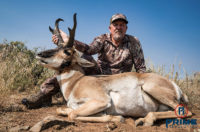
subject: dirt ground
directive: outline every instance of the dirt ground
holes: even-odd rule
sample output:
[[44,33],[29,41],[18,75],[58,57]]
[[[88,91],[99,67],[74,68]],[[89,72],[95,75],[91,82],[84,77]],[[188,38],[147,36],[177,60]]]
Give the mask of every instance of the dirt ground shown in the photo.
[[[0,97],[0,132],[8,131],[12,128],[17,126],[24,127],[22,126],[27,126],[31,127],[46,117],[52,115],[62,119],[67,119],[67,117],[56,116],[56,112],[55,112],[58,107],[66,107],[63,105],[59,105],[59,101],[55,100],[53,101],[53,105],[50,107],[45,107],[38,109],[34,109],[28,110],[23,107],[20,103],[20,102],[22,98],[28,96],[25,94],[19,94],[21,95],[4,96]],[[68,124],[60,125],[57,124],[46,128],[42,131],[46,132],[53,131],[58,131],[62,132],[66,131],[73,132],[110,132],[108,131],[118,132],[149,131],[147,132],[155,131],[159,132],[170,131],[172,132],[177,131],[175,132],[183,131],[200,132],[200,110],[196,109],[192,109],[191,111],[195,114],[191,117],[194,119],[197,119],[197,124],[194,129],[190,126],[188,126],[180,128],[166,128],[166,120],[159,120],[155,122],[154,126],[149,127],[143,126],[141,126],[135,127],[134,123],[135,123],[133,118],[127,117],[126,118],[124,123],[94,123],[74,122],[69,122]]]

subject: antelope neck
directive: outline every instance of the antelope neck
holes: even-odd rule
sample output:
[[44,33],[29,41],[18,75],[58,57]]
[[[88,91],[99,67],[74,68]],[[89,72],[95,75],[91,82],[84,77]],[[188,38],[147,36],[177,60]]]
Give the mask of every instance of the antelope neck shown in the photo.
[[75,70],[71,70],[69,71],[63,72],[57,75],[57,79],[60,85],[62,85],[63,82],[67,82],[73,80],[77,80],[75,79],[83,76],[85,76],[80,72]]
[[57,75],[57,79],[59,83],[61,90],[61,91],[64,96],[65,100],[68,100],[68,98],[70,94],[73,89],[73,88],[77,81],[83,77],[85,75],[80,72],[75,70],[70,70],[68,71],[60,73],[62,74]]

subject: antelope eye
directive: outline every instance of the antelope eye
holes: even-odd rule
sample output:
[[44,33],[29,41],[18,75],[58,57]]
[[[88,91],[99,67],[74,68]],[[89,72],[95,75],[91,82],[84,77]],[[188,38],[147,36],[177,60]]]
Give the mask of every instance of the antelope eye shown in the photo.
[[69,56],[71,55],[70,51],[69,53],[68,50],[64,50],[64,53]]

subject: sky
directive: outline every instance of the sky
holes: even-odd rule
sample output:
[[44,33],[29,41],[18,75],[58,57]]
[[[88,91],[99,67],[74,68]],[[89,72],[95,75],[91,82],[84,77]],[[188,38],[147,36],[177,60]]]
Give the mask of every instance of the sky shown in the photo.
[[39,47],[43,49],[48,49],[57,47],[51,42],[51,34],[48,29],[49,26],[54,27],[54,23],[57,18],[61,18],[65,21],[60,23],[60,28],[68,34],[67,28],[73,26],[73,14],[77,12],[77,21],[78,23],[76,31],[76,39],[85,43],[90,44],[95,37],[105,33],[109,33],[108,26],[109,28],[109,21],[112,15],[118,13],[122,13],[126,15],[129,22],[128,27],[127,34],[135,36],[140,40],[143,50],[145,58],[151,61],[156,66],[165,66],[167,70],[174,64],[176,68],[180,63],[183,69],[189,74],[193,74],[195,72],[200,71],[200,42],[200,0],[0,0],[0,44],[5,40],[12,41],[22,41],[30,49]]

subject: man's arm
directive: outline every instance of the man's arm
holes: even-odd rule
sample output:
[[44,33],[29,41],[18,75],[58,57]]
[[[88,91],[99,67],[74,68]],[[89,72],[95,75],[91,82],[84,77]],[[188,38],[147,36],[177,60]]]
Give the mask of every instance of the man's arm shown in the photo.
[[[74,45],[76,49],[84,53],[85,54],[89,55],[93,55],[100,52],[102,50],[103,44],[101,37],[102,36],[95,38],[93,42],[92,43],[88,45],[84,43],[77,40],[74,41]],[[67,34],[61,30],[60,29],[60,33],[65,43],[66,42],[67,42],[69,38]],[[57,45],[58,41],[58,39],[56,35],[53,35],[52,38],[53,43]]]
[[74,45],[76,49],[84,53],[85,54],[89,55],[93,55],[98,53],[102,50],[103,44],[100,40],[101,39],[97,37],[97,38],[94,39],[92,43],[88,45],[77,40],[75,40]]
[[135,37],[133,37],[132,39],[131,37],[133,44],[134,42],[133,46],[134,47],[130,49],[134,50],[132,52],[133,56],[133,60],[134,66],[136,70],[136,72],[141,73],[147,72],[146,71],[146,67],[144,57],[143,51],[139,40]]

